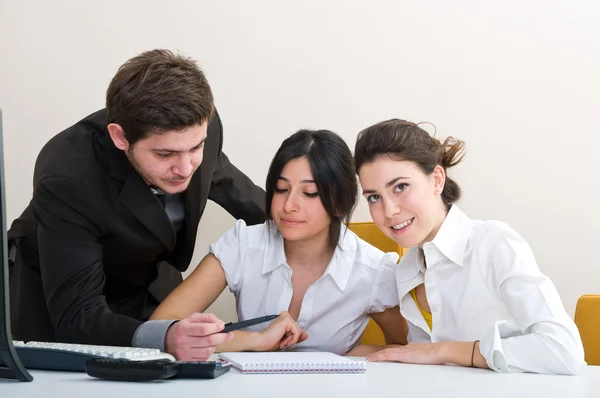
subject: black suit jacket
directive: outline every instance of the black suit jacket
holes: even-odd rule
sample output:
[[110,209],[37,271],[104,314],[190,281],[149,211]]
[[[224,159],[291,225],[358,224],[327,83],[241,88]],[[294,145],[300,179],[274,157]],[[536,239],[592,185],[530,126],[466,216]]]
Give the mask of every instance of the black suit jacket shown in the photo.
[[18,249],[10,270],[11,319],[13,338],[17,340],[57,341],[112,345],[130,345],[136,328],[141,324],[151,288],[157,302],[161,301],[181,280],[180,271],[187,269],[193,253],[199,222],[208,199],[215,201],[236,218],[241,218],[252,224],[264,222],[264,192],[232,165],[222,150],[222,124],[217,113],[209,123],[202,164],[195,173],[184,196],[185,208],[185,228],[176,235],[167,215],[159,201],[132,167],[123,152],[115,147],[108,133],[105,109],[89,116],[52,138],[41,151],[35,165],[33,199],[20,217],[12,225],[7,238],[17,244]]

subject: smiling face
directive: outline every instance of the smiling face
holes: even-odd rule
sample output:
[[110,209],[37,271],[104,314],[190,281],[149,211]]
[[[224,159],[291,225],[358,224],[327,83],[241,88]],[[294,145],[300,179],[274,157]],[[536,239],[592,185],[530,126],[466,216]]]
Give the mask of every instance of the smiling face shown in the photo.
[[278,178],[271,204],[271,216],[285,240],[300,241],[314,239],[328,239],[330,219],[321,201],[308,160],[304,156],[287,162]]
[[425,174],[415,162],[403,160],[395,160],[382,155],[373,161],[362,165],[359,171],[359,178],[363,191],[363,195],[368,201],[370,213],[375,224],[389,237],[404,247],[412,247],[433,240],[446,215],[447,211],[441,196],[445,180],[445,172],[441,166],[437,166],[430,175]]

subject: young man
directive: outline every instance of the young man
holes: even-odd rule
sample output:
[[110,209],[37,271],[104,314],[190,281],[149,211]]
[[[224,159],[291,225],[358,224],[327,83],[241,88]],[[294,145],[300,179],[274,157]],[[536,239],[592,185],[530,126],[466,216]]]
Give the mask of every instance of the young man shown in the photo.
[[[8,231],[11,256],[10,285],[13,338],[17,340],[54,341],[107,345],[164,347],[164,341],[151,341],[169,326],[169,322],[143,323],[162,299],[177,286],[193,254],[199,222],[208,199],[215,201],[235,217],[252,224],[264,222],[264,191],[231,164],[223,151],[222,123],[214,107],[211,89],[203,73],[193,61],[165,50],[155,50],[140,54],[121,66],[107,89],[106,108],[89,116],[52,138],[40,152],[35,166],[33,200]],[[185,336],[193,336],[188,344],[199,352],[189,358],[204,358],[207,348],[227,341],[230,335],[218,333],[224,324],[212,314],[195,314],[170,328],[165,341],[173,340],[178,328],[186,328]]]

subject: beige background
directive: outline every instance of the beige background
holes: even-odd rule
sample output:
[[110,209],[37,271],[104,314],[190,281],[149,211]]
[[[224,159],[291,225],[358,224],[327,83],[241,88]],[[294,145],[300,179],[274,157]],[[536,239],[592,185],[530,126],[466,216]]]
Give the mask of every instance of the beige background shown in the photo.
[[[435,123],[438,137],[454,135],[466,140],[469,152],[464,163],[451,172],[465,190],[460,205],[472,218],[499,219],[510,224],[531,243],[541,269],[553,279],[568,311],[573,315],[577,298],[583,293],[600,293],[600,269],[596,255],[600,215],[597,209],[598,181],[600,62],[600,3],[596,0],[564,1],[544,0],[488,2],[460,0],[452,1],[325,1],[254,1],[60,0],[52,1],[0,0],[0,107],[4,108],[5,146],[9,222],[19,215],[31,197],[33,168],[37,153],[50,137],[102,106],[106,87],[119,65],[140,51],[160,47],[180,50],[199,61],[212,84],[225,128],[225,151],[236,165],[263,187],[269,161],[283,139],[300,128],[326,128],[338,132],[353,146],[357,131],[372,123],[393,117]],[[193,266],[206,252],[209,244],[234,223],[230,216],[211,203],[202,222]],[[227,321],[236,317],[230,294],[224,294],[213,309]],[[362,199],[353,219],[370,220],[366,205]]]

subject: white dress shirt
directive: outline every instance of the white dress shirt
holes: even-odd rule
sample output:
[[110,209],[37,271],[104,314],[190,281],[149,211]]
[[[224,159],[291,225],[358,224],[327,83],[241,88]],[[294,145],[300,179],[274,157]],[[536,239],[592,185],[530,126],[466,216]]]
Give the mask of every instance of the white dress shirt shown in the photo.
[[[401,312],[409,324],[409,342],[470,341],[480,340],[480,351],[491,369],[502,372],[530,372],[556,374],[578,374],[585,365],[583,347],[577,327],[565,311],[555,287],[549,278],[541,273],[529,245],[513,230],[505,224],[497,221],[471,220],[454,204],[433,241],[424,244],[422,250],[418,247],[410,248],[401,261],[396,271]],[[432,316],[432,331],[427,325],[409,292],[423,282]]]
[[[298,350],[328,351],[343,355],[356,346],[369,320],[369,314],[383,311],[387,308],[399,305],[394,275],[398,255],[394,253],[384,253],[356,236],[343,225],[340,238],[332,258],[323,275],[308,288],[303,299],[297,323],[308,335],[308,339],[294,347]],[[247,226],[243,220],[239,220],[234,227],[227,232],[215,243],[210,246],[210,251],[220,260],[230,289],[236,297],[237,314],[241,320],[288,311],[292,296],[292,270],[286,262],[283,239],[274,226],[269,227],[269,222],[261,225]],[[257,331],[264,329],[264,324],[245,329]]]

